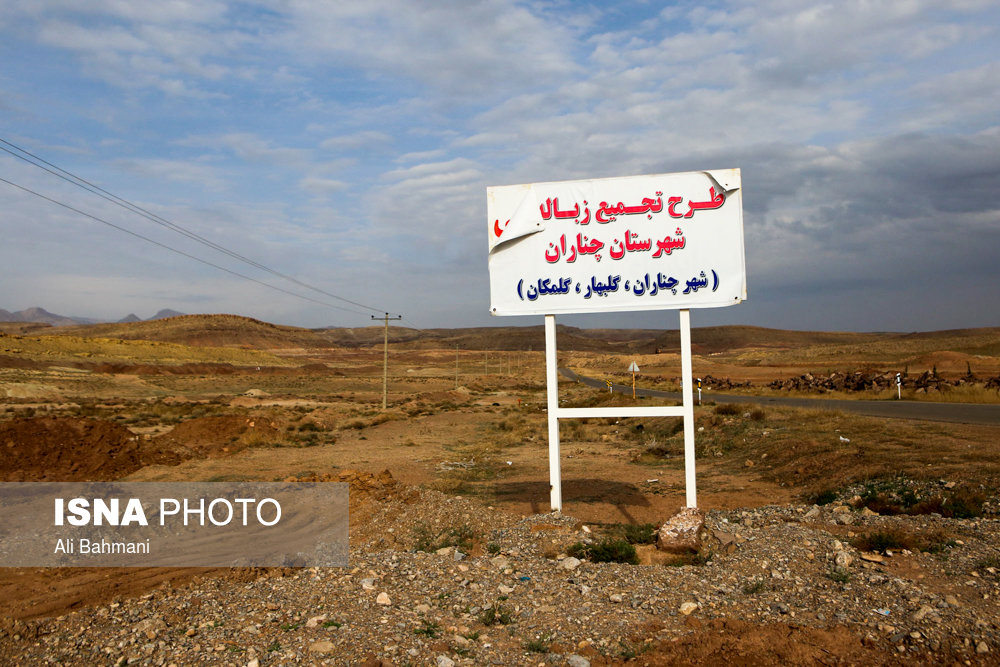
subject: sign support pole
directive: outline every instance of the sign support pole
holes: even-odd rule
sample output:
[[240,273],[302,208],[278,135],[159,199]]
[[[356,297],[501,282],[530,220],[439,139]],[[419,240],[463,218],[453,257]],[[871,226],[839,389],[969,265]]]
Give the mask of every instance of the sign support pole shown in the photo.
[[383,376],[383,390],[382,409],[387,410],[387,379],[388,357],[388,324],[389,320],[402,320],[402,315],[390,317],[389,313],[385,313],[383,318],[378,318],[374,315],[370,316],[373,320],[384,319],[384,353]]
[[690,320],[690,310],[680,310],[680,323],[682,375],[689,380],[683,383],[683,406],[653,406],[586,408],[563,408],[559,407],[557,349],[555,315],[545,314],[546,373],[547,395],[547,417],[549,448],[550,504],[553,511],[562,511],[562,502],[559,419],[578,419],[596,417],[653,417],[666,416],[683,418],[685,463],[686,499],[687,507],[697,508],[695,476],[695,431]]
[[545,317],[547,407],[549,452],[550,492],[550,505],[553,510],[562,512],[561,470],[560,457],[558,380],[556,334],[555,316],[548,313]]
[[691,508],[697,508],[696,491],[695,458],[695,431],[693,389],[693,375],[691,345],[690,312],[687,308],[679,310],[682,376],[685,380],[682,388],[685,465],[686,497],[687,506]]

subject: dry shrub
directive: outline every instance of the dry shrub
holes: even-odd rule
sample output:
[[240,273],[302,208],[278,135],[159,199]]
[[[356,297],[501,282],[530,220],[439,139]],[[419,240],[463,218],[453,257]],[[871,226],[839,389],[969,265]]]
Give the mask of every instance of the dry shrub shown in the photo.
[[911,551],[925,551],[935,553],[939,552],[956,544],[952,537],[940,529],[929,532],[913,532],[898,528],[887,528],[861,534],[850,541],[853,546],[861,551],[878,552],[883,553],[889,550],[898,549],[905,549]]

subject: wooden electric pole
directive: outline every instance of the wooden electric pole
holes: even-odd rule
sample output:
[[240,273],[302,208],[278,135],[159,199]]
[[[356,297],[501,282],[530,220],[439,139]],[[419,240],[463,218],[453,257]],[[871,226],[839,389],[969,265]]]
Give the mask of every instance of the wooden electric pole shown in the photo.
[[385,327],[384,332],[384,357],[383,380],[383,395],[382,408],[384,411],[387,407],[387,379],[388,357],[388,324],[389,320],[402,320],[402,315],[391,316],[386,312],[383,317],[370,316],[374,320],[383,319]]

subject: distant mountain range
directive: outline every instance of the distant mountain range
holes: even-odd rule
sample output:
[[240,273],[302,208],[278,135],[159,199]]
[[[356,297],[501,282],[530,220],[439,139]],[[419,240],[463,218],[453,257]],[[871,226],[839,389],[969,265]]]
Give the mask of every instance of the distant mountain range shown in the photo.
[[[25,322],[49,324],[53,326],[68,326],[82,324],[94,324],[103,322],[97,319],[66,316],[52,313],[40,307],[34,307],[13,312],[0,308],[0,322]],[[146,321],[156,320],[183,315],[183,313],[169,309],[162,309]],[[144,321],[135,314],[131,313],[117,322],[124,323]]]

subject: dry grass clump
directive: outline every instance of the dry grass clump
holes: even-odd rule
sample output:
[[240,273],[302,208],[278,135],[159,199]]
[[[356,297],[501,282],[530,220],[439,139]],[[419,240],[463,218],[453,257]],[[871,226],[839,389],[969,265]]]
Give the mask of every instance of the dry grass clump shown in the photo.
[[921,551],[937,553],[957,545],[952,536],[940,530],[929,532],[914,532],[895,527],[866,532],[856,537],[851,540],[852,546],[862,551],[883,553],[894,550],[903,549],[911,551]]
[[986,497],[983,492],[965,487],[950,489],[926,491],[927,484],[913,481],[903,476],[896,476],[892,478],[868,481],[860,505],[882,515],[917,515],[938,514],[947,518],[975,518],[981,516]]
[[465,524],[433,528],[425,523],[418,523],[413,527],[414,551],[433,552],[443,548],[454,547],[467,553],[472,550],[477,537],[474,529]]
[[346,430],[350,429],[359,430],[375,426],[391,421],[399,419],[406,419],[402,413],[391,412],[384,412],[364,413],[360,416],[350,420],[346,421],[340,425],[341,429]]
[[567,555],[597,563],[602,562],[611,562],[637,565],[639,561],[635,546],[625,539],[605,538],[595,543],[576,542],[567,549]]

